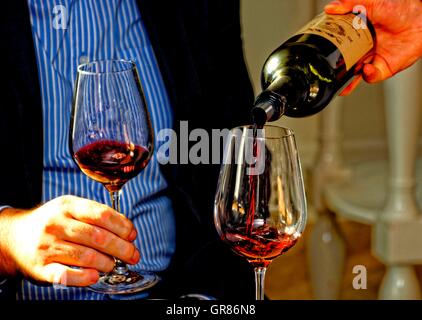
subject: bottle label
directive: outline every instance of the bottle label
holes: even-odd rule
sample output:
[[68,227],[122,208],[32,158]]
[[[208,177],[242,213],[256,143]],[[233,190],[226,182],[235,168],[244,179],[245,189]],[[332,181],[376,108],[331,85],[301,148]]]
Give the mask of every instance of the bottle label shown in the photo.
[[[345,61],[346,69],[349,70],[367,53],[373,48],[374,44],[372,36],[370,31],[366,25],[362,23],[359,17],[353,14],[339,15],[328,15],[323,12],[304,27],[296,34],[313,34],[321,36],[333,43],[341,52]],[[356,23],[356,19],[359,19],[360,21]]]

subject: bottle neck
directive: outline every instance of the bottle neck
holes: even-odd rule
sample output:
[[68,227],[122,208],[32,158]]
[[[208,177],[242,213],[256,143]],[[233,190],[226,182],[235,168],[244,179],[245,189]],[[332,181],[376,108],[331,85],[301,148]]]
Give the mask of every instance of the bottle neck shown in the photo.
[[252,113],[253,119],[255,124],[259,126],[263,126],[267,122],[276,121],[284,114],[286,105],[286,98],[272,91],[265,91],[260,94],[256,100]]
[[303,73],[304,70],[292,68],[284,68],[279,70],[279,75],[269,82],[265,83],[263,82],[262,87],[264,90],[257,98],[252,112],[254,117],[254,121],[259,125],[264,123],[278,120],[281,116],[285,114],[289,116],[291,110],[301,107],[308,98],[309,85],[308,80]]

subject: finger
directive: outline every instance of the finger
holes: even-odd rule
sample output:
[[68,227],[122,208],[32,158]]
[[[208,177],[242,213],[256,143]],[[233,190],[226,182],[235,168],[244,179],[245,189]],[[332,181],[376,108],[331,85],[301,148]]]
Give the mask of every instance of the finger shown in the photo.
[[97,270],[103,272],[110,272],[114,266],[114,260],[109,256],[101,253],[93,249],[74,243],[63,241],[56,242],[50,247],[44,262],[45,264],[56,263],[72,266],[82,267]]
[[340,94],[340,96],[347,96],[351,94],[356,88],[360,83],[362,81],[362,77],[361,75],[357,75],[352,81]]
[[97,271],[93,269],[76,269],[57,263],[52,263],[42,268],[42,274],[43,280],[54,284],[58,284],[68,286],[88,286],[96,283],[99,279],[99,275]]
[[136,237],[136,231],[131,221],[121,214],[107,206],[94,201],[75,197],[70,197],[71,199],[67,205],[68,212],[76,219],[90,224],[95,225],[112,232],[120,237],[129,241],[133,241]]
[[353,11],[353,7],[354,7],[352,3],[348,1],[333,1],[326,5],[324,9],[326,13],[331,14],[345,14]]
[[369,83],[376,83],[382,81],[391,77],[395,74],[391,71],[387,63],[381,56],[377,55],[371,64],[365,64],[364,68],[363,69],[363,76],[365,81]]
[[60,231],[58,228],[56,235],[63,240],[78,244],[86,247],[94,249],[100,252],[120,259],[128,263],[133,264],[137,263],[139,261],[140,255],[133,243],[122,239],[113,233],[106,230],[100,227],[95,226],[73,219],[69,219]]

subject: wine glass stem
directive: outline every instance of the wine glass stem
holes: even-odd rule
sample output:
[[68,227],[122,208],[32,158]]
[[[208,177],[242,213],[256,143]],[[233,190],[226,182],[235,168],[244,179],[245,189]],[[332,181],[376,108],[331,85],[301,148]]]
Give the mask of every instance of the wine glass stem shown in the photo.
[[[128,272],[128,268],[126,264],[122,261],[121,260],[114,257],[115,263],[114,269],[114,273],[120,274],[123,275],[127,273]],[[120,212],[120,198],[121,192],[120,190],[118,191],[110,192],[111,201],[112,203],[112,207],[115,211]]]
[[255,296],[256,300],[264,300],[264,287],[265,279],[266,267],[256,267],[254,268],[255,276],[255,282],[256,294]]

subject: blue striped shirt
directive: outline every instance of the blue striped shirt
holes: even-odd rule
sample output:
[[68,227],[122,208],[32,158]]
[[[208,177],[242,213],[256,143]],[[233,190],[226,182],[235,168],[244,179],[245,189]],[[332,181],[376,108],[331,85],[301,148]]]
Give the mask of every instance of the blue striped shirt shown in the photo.
[[[111,0],[105,1],[83,0],[61,0],[60,7],[57,7],[57,0],[28,0],[32,30],[38,67],[43,110],[44,142],[43,202],[62,195],[70,194],[110,204],[109,195],[103,186],[84,175],[72,160],[68,145],[70,116],[73,93],[78,64],[88,61],[110,59],[127,59],[134,60],[138,68],[148,105],[155,134],[163,128],[172,128],[172,111],[158,66],[135,0]],[[144,171],[125,185],[122,194],[121,209],[133,222],[138,231],[138,237],[135,244],[141,253],[141,261],[133,268],[155,271],[165,270],[168,265],[175,248],[175,227],[171,201],[161,192],[167,188],[167,184],[160,170],[157,159],[154,155],[149,164]],[[107,297],[84,288],[68,288],[62,289],[52,286],[42,287],[23,280],[19,288],[17,298],[22,299],[103,299]]]

